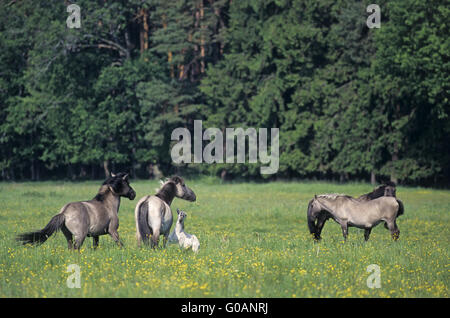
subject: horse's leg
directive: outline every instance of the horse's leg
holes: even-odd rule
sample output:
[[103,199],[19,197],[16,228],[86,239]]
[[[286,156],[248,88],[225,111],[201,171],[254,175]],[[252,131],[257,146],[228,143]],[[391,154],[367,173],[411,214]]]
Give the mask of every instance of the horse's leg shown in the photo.
[[395,218],[393,221],[388,221],[386,222],[391,234],[392,238],[394,241],[398,240],[400,232],[396,223],[396,222]]
[[365,241],[368,241],[372,228],[369,228],[365,229],[364,235]]
[[342,231],[344,237],[344,241],[348,240],[347,239],[348,233],[348,226],[347,221],[341,221],[340,223]]
[[320,240],[321,238],[321,232],[323,228],[326,221],[327,221],[327,217],[321,216],[323,217],[319,217],[318,222],[317,220],[316,233],[315,232],[314,236],[316,240]]
[[109,233],[112,239],[117,243],[119,247],[123,247],[124,246],[119,237],[119,235],[117,231],[118,230],[113,230],[109,231]]
[[119,247],[123,247],[123,244],[120,239],[119,236],[117,229],[118,229],[118,220],[111,220],[111,221],[108,228],[108,232],[111,237],[119,246]]
[[164,234],[163,239],[163,246],[165,249],[167,244],[169,233],[165,233],[167,234]]
[[110,234],[113,239],[118,245],[119,247],[123,247],[124,245],[120,239],[119,236],[118,232],[117,231],[115,232],[110,233]]
[[86,237],[86,235],[79,235],[75,234],[75,238],[74,249],[76,250],[80,250],[81,247]]
[[61,228],[62,233],[63,233],[66,238],[68,245],[68,249],[73,249],[73,236],[71,232],[69,231],[65,225],[64,224]]
[[95,250],[98,246],[99,242],[99,236],[93,236],[93,247]]
[[151,247],[153,248],[158,247],[159,241],[160,231],[159,229],[155,229],[155,230],[152,235],[151,238]]

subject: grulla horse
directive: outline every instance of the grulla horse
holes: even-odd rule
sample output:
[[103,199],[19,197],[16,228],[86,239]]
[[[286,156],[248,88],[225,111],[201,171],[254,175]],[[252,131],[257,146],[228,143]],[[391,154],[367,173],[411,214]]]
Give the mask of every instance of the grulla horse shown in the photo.
[[315,219],[326,219],[331,218],[339,224],[340,224],[345,241],[348,235],[348,227],[351,226],[357,227],[365,230],[364,235],[366,242],[369,238],[372,228],[381,222],[386,222],[387,226],[391,233],[392,239],[397,240],[400,232],[396,223],[396,218],[404,213],[404,208],[402,202],[394,197],[383,196],[373,200],[361,202],[347,195],[331,194],[317,195],[308,203],[307,217],[309,230],[316,240],[320,239],[320,234],[315,223]]
[[179,176],[175,176],[162,183],[160,188],[155,195],[149,195],[140,199],[136,206],[135,211],[136,236],[139,247],[142,241],[147,245],[151,236],[151,247],[154,248],[158,246],[160,235],[163,235],[163,246],[166,247],[169,232],[173,222],[173,216],[170,206],[174,198],[177,197],[192,202],[196,201],[196,195],[191,189],[187,187],[183,179]]
[[[360,202],[365,202],[376,199],[383,196],[390,197],[396,197],[396,187],[395,183],[389,181],[377,187],[372,191],[368,193],[362,195],[354,199]],[[312,233],[315,240],[321,240],[321,233],[326,222],[330,217],[327,213],[322,213],[317,216],[317,221],[314,221],[314,224],[309,224],[310,230],[313,229]],[[384,223],[385,228],[388,228],[386,223]],[[347,195],[342,195],[351,198],[353,198]]]
[[104,181],[97,194],[93,199],[88,201],[74,202],[66,204],[50,221],[43,229],[18,235],[16,239],[24,244],[43,244],[52,234],[60,229],[66,238],[69,249],[80,249],[87,235],[93,237],[93,247],[97,248],[100,235],[109,234],[112,238],[119,246],[124,246],[119,238],[118,229],[119,225],[118,212],[120,204],[120,197],[126,197],[132,200],[135,198],[136,194],[129,184],[128,174],[123,173],[113,174]]

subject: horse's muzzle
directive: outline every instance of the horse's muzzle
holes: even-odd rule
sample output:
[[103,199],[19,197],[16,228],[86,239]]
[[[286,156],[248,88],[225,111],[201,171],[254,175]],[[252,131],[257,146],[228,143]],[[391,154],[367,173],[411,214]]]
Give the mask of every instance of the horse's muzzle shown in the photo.
[[128,193],[127,197],[131,200],[134,200],[136,196],[136,192],[135,191],[131,189]]
[[183,199],[184,199],[188,201],[195,202],[196,200],[196,195],[192,192],[193,193],[184,196]]

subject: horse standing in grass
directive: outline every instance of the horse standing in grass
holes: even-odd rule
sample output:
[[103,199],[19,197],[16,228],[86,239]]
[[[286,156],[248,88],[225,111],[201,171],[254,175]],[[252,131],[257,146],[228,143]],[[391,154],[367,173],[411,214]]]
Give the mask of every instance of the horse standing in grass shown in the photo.
[[315,219],[326,219],[331,218],[341,225],[344,238],[346,241],[348,234],[348,227],[353,226],[366,230],[364,235],[366,242],[370,237],[371,229],[381,222],[386,222],[387,226],[391,233],[393,239],[398,240],[400,231],[397,226],[396,221],[397,217],[403,214],[404,208],[401,201],[393,197],[387,197],[383,196],[373,200],[362,202],[349,196],[336,194],[326,194],[317,196],[309,202],[307,213],[308,224],[310,232],[316,240],[320,239],[320,233],[315,223]]
[[160,234],[164,237],[163,245],[165,248],[173,220],[173,216],[170,206],[174,198],[177,197],[192,202],[196,200],[196,195],[191,189],[187,187],[183,179],[178,176],[174,176],[162,184],[156,195],[146,196],[139,200],[135,209],[136,235],[139,247],[142,241],[147,245],[151,236],[151,247],[154,248],[158,246]]
[[[372,192],[362,195],[354,199],[360,202],[365,202],[376,199],[383,196],[390,197],[396,197],[396,187],[395,183],[391,182],[387,182],[375,188]],[[327,213],[323,213],[318,215],[317,222],[311,225],[314,229],[314,236],[316,240],[320,240],[320,235],[326,222],[330,217]],[[384,227],[388,228],[385,222]],[[312,200],[308,203],[310,204]],[[352,198],[349,195],[348,197]]]
[[57,232],[60,228],[67,240],[69,249],[79,249],[87,236],[93,236],[93,246],[95,249],[98,245],[100,235],[109,234],[119,246],[123,245],[119,238],[118,229],[119,223],[118,216],[118,212],[120,204],[120,197],[126,197],[132,200],[135,198],[136,194],[129,184],[128,178],[128,174],[122,173],[116,175],[111,173],[111,177],[104,181],[98,193],[92,200],[86,201],[67,203],[50,221],[42,230],[21,234],[17,236],[17,240],[25,244],[43,244],[56,230]]
[[178,243],[181,248],[187,249],[192,247],[192,250],[197,254],[200,244],[198,238],[194,235],[184,232],[184,221],[187,216],[185,212],[178,209],[177,210],[178,217],[175,228],[172,232],[169,237],[169,242],[174,243]]

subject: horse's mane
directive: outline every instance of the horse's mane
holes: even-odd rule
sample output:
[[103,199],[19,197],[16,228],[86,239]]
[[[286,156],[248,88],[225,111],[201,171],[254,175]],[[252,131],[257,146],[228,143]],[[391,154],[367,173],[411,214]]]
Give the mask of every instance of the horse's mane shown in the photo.
[[106,194],[110,191],[109,186],[111,186],[116,192],[116,190],[121,184],[124,177],[125,176],[127,176],[127,173],[120,172],[116,174],[116,175],[108,177],[102,184],[97,194],[94,198],[93,200],[102,201],[103,201]]
[[166,178],[165,180],[159,179],[160,187],[155,189],[155,190],[157,193],[161,190],[169,183],[183,183],[184,179],[178,176],[174,176],[170,178]]
[[156,190],[156,195],[154,195],[160,198],[160,199],[170,204],[170,203],[175,195],[176,187],[175,189],[175,184],[184,182],[182,178],[178,176],[175,176],[164,180],[160,180],[160,188]]
[[105,196],[110,190],[107,184],[104,183],[100,188],[97,194],[94,198],[93,200],[102,201],[104,200]]
[[332,200],[334,200],[338,198],[343,197],[350,199],[354,199],[354,198],[350,196],[345,194],[340,194],[334,193],[332,194],[325,194],[317,195],[318,198],[322,198]]
[[164,180],[160,179],[159,182],[160,185],[159,188],[155,188],[155,192],[157,193],[162,190],[165,185],[169,182],[169,179],[167,178]]

